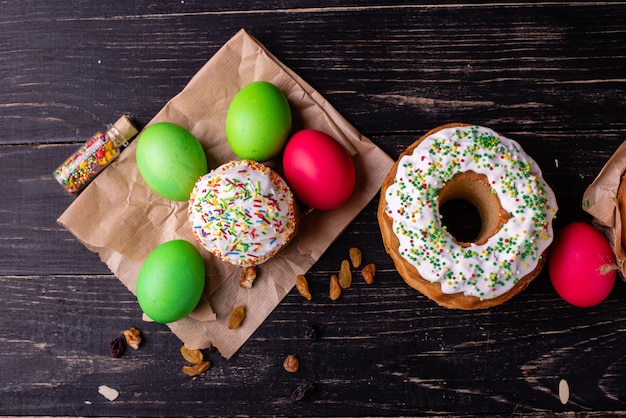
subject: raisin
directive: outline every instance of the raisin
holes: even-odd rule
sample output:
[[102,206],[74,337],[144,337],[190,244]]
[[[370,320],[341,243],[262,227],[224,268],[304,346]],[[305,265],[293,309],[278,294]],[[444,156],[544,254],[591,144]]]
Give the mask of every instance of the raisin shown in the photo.
[[211,363],[209,360],[205,360],[201,362],[202,363],[191,365],[192,366],[186,365],[182,367],[182,372],[187,375],[193,377],[205,372],[206,371],[211,367]]
[[316,385],[314,381],[309,381],[298,386],[291,395],[289,400],[292,402],[297,402],[301,401],[310,395],[315,389]]
[[310,301],[312,298],[312,296],[309,290],[307,278],[303,275],[297,275],[296,280],[296,288],[300,294],[301,295],[306,299]]
[[124,354],[126,347],[126,343],[124,338],[122,337],[118,337],[114,339],[113,339],[110,344],[109,346],[109,350],[112,357],[116,358],[120,358]]
[[342,288],[341,288],[337,275],[333,274],[332,273],[330,280],[329,291],[329,295],[331,300],[336,300],[340,297]]
[[339,283],[342,288],[346,289],[350,287],[352,283],[352,273],[350,269],[350,264],[348,260],[343,260],[341,264],[340,270],[338,276]]
[[200,364],[204,361],[204,357],[202,353],[199,349],[190,349],[183,345],[180,350],[183,357],[188,362],[196,365]]
[[362,260],[362,254],[361,250],[355,247],[353,247],[349,249],[349,256],[351,260],[353,267],[357,268],[360,267]]
[[240,327],[246,316],[245,306],[239,305],[234,308],[229,318],[228,325],[228,329],[236,329]]
[[305,334],[304,332],[305,337],[311,340],[313,340],[317,339],[317,331],[315,327],[309,325],[305,330]]

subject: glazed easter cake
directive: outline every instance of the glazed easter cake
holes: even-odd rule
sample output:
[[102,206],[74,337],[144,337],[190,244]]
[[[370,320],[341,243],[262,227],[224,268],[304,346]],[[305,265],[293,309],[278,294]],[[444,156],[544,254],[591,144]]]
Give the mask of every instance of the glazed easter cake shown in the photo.
[[289,243],[296,232],[297,215],[294,197],[286,182],[272,169],[260,163],[246,160],[228,162],[215,169],[197,181],[191,194],[188,207],[188,215],[194,236],[203,247],[222,260],[238,266],[252,266],[260,264],[275,256],[283,247]]
[[[484,127],[456,123],[442,126],[428,132],[406,150],[392,168],[382,186],[378,214],[379,223],[386,251],[390,254],[399,273],[409,285],[444,307],[462,309],[481,309],[499,305],[522,291],[542,271],[553,236],[552,221],[558,209],[553,191],[545,182],[535,161],[524,152],[518,143]],[[470,240],[460,240],[447,231],[447,226],[442,223],[441,206],[454,199],[465,201],[475,207],[480,217],[479,232]]]

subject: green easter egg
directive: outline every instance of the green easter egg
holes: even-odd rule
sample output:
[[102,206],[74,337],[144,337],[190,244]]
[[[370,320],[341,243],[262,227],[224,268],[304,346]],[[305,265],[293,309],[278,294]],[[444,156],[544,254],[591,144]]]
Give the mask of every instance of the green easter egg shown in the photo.
[[141,309],[148,317],[157,322],[164,323],[173,322],[183,318],[193,311],[200,299],[205,285],[205,271],[203,259],[196,248],[186,240],[173,240],[161,244],[151,252],[142,265],[136,282],[136,295]]
[[225,125],[227,140],[234,153],[240,158],[262,162],[266,161],[276,156],[280,153],[286,142],[292,126],[292,116],[288,101],[280,89],[271,83],[264,81],[256,81],[246,85],[238,92],[229,105]]
[[196,138],[186,129],[176,124],[168,122],[160,122],[149,126],[144,129],[137,141],[136,154],[136,160],[139,171],[146,184],[159,195],[175,201],[187,201],[197,179],[208,172],[207,160],[203,148]]

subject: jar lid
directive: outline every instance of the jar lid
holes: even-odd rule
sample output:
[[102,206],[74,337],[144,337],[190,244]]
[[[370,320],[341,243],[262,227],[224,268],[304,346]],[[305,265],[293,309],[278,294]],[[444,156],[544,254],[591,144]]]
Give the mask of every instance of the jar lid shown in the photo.
[[116,136],[115,141],[117,146],[121,146],[124,142],[128,141],[134,137],[138,133],[137,129],[133,123],[127,115],[123,115],[113,124],[113,128],[120,134]]

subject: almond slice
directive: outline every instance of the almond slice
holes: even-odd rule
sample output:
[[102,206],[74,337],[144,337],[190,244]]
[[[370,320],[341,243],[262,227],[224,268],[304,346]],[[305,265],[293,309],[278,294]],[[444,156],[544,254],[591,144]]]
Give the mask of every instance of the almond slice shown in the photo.
[[117,399],[119,395],[119,393],[117,390],[110,387],[106,385],[102,385],[98,387],[98,392],[103,396],[110,401],[113,401]]
[[559,383],[559,398],[562,404],[564,405],[568,402],[570,394],[568,382],[564,379],[561,379]]

